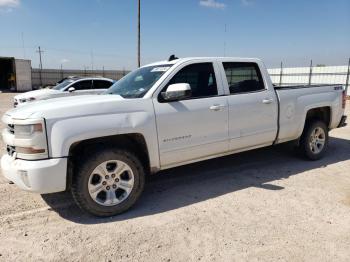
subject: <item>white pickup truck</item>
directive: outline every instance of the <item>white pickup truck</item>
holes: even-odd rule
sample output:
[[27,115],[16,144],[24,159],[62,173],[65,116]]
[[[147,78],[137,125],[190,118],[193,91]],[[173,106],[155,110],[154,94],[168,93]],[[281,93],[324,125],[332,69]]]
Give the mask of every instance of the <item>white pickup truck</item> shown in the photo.
[[84,210],[96,216],[109,216],[123,212],[130,208],[140,196],[144,186],[145,176],[158,171],[207,159],[295,140],[301,152],[309,159],[316,160],[323,156],[327,148],[329,130],[345,125],[345,93],[342,86],[300,86],[274,87],[262,62],[257,59],[231,58],[184,58],[173,59],[144,66],[130,73],[116,83],[103,95],[90,95],[82,97],[60,98],[35,102],[30,105],[8,111],[2,118],[7,127],[2,133],[8,152],[1,158],[2,174],[22,189],[43,194],[70,190],[76,202]]

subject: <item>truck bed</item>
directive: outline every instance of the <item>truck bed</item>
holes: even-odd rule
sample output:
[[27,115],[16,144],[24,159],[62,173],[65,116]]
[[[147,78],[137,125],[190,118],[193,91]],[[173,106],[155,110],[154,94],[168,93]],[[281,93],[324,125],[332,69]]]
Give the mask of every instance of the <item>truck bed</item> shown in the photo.
[[308,111],[314,108],[324,108],[323,110],[327,111],[329,116],[329,121],[328,125],[329,129],[336,128],[340,121],[344,110],[342,107],[342,99],[343,85],[296,85],[294,86],[274,86],[279,100],[279,127],[278,143],[296,139],[300,136],[303,130],[306,116]]

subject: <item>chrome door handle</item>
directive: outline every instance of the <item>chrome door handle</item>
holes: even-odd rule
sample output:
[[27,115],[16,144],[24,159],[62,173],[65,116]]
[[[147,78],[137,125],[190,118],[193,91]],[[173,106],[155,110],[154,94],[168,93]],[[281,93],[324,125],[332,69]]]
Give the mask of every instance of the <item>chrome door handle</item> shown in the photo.
[[271,99],[263,99],[262,103],[267,104],[271,104],[273,101],[273,99],[269,98]]
[[210,106],[209,109],[214,111],[218,111],[221,110],[222,107],[224,107],[224,105],[220,105],[217,104]]

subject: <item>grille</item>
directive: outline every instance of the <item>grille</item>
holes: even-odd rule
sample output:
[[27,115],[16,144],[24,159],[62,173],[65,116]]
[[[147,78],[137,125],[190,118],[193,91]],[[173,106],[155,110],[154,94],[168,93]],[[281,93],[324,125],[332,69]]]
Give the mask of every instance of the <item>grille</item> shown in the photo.
[[8,124],[8,129],[11,134],[14,134],[14,125],[12,124]]

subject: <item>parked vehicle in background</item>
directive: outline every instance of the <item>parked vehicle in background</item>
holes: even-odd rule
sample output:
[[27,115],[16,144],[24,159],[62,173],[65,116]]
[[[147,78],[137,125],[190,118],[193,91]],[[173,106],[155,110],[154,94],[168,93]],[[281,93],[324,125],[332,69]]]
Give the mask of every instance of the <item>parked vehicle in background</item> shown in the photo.
[[41,89],[51,89],[57,85],[65,81],[66,80],[70,79],[79,78],[79,76],[67,76],[69,77],[65,77],[61,79],[57,82],[54,84],[49,84],[42,86],[44,87],[38,88]]
[[76,202],[83,210],[98,216],[108,216],[118,214],[130,208],[140,196],[144,186],[145,176],[166,169],[216,157],[290,141],[294,141],[303,155],[310,160],[317,160],[324,156],[327,148],[329,130],[345,125],[345,91],[340,85],[311,86],[273,86],[264,64],[259,59],[229,58],[176,58],[140,67],[117,82],[102,95],[93,95],[80,99],[74,97],[41,102],[9,111],[2,118],[7,127],[2,134],[8,153],[2,157],[1,164],[4,176],[22,189],[43,194],[70,190]]
[[69,76],[64,78],[63,78],[56,83],[56,85],[61,83],[66,80],[71,79],[77,78],[77,76]]
[[70,77],[65,79],[56,85],[51,88],[42,89],[28,92],[18,95],[14,97],[14,107],[21,106],[29,103],[34,101],[43,100],[67,96],[72,96],[92,94],[99,94],[103,92],[109,88],[109,87],[116,81],[108,78],[96,77],[81,78],[83,77]]

